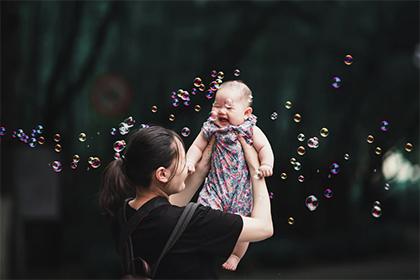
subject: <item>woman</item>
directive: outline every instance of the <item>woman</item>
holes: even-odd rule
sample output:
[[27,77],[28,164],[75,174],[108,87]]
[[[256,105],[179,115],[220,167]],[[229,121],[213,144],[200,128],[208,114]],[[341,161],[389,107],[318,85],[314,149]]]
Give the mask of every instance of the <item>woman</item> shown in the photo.
[[[141,129],[132,134],[124,154],[124,159],[115,160],[109,164],[104,174],[103,187],[100,194],[100,205],[115,222],[116,214],[123,204],[125,199],[131,196],[136,197],[128,201],[126,216],[128,220],[140,207],[158,200],[164,201],[163,205],[152,210],[138,226],[132,236],[135,257],[140,257],[153,266],[161,252],[185,206],[191,199],[203,181],[209,169],[209,161],[214,139],[210,141],[194,173],[188,175],[186,166],[185,149],[181,138],[174,131],[156,126]],[[243,138],[239,136],[251,175],[253,188],[254,206],[250,217],[245,217],[216,210],[203,206],[198,207],[186,229],[174,246],[165,256],[160,263],[156,273],[156,278],[217,278],[216,272],[226,258],[230,256],[237,242],[253,242],[263,240],[273,235],[273,229],[268,192],[264,179],[258,176],[259,165],[257,151],[245,142]]]

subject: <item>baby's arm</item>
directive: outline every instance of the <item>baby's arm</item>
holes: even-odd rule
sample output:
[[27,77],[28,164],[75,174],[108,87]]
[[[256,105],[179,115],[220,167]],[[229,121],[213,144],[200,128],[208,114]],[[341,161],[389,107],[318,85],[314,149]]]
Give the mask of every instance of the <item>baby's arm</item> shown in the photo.
[[259,127],[255,126],[254,125],[253,134],[253,144],[255,148],[258,153],[260,161],[260,170],[263,176],[266,177],[271,176],[273,173],[274,159],[274,155],[270,144],[267,138],[263,132]]
[[201,159],[203,151],[206,147],[208,143],[202,131],[201,130],[199,134],[196,138],[188,150],[186,157],[187,167],[189,172],[194,172],[196,163]]

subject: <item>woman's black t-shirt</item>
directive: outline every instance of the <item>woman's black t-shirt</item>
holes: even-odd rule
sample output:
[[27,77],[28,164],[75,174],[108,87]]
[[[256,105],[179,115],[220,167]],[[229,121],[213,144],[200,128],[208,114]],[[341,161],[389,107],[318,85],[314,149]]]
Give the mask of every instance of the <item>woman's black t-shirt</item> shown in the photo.
[[[243,224],[242,218],[238,215],[227,213],[200,205],[196,210],[193,217],[184,232],[176,243],[172,248],[163,258],[160,263],[155,276],[157,278],[217,278],[217,272],[220,268],[223,262],[230,256],[242,230]],[[163,200],[167,203],[152,210],[148,215],[139,225],[132,235],[134,251],[134,256],[144,258],[151,266],[155,263],[185,207],[172,206],[167,199],[162,197],[157,197],[153,199]],[[126,215],[128,220],[136,211],[136,210],[127,205]]]

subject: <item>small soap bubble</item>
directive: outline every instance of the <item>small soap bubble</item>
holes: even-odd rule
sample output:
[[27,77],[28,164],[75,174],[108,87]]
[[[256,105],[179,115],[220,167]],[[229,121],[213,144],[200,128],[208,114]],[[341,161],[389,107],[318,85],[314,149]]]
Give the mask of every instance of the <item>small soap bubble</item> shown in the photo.
[[56,153],[57,151],[57,153],[61,152],[62,148],[60,144],[56,144],[54,149]]
[[190,134],[190,129],[188,127],[184,127],[181,131],[181,135],[184,137],[188,137]]
[[342,79],[336,76],[332,78],[332,87],[337,89],[341,87]]
[[158,107],[155,105],[154,104],[151,108],[152,113],[156,113],[158,111]]
[[333,193],[331,189],[330,188],[326,188],[324,191],[324,197],[328,198],[328,199],[332,197],[333,195]]
[[80,156],[76,154],[75,154],[72,159],[74,163],[75,162],[79,162],[80,160]]
[[43,126],[41,125],[37,125],[36,128],[38,131],[42,131],[43,130]]
[[125,140],[119,140],[115,142],[113,146],[114,151],[119,153],[120,152],[126,147],[126,143]]
[[390,189],[390,184],[389,183],[385,183],[384,189],[387,191]]
[[199,105],[195,105],[194,108],[195,111],[198,112],[201,110],[201,106]]
[[278,116],[279,115],[275,112],[273,112],[270,117],[271,120],[276,120]]
[[219,79],[223,79],[224,77],[224,72],[220,71],[219,71],[217,75],[218,80]]
[[81,142],[85,142],[87,138],[86,134],[84,133],[80,133],[79,136],[79,141]]
[[300,114],[296,113],[294,116],[294,120],[296,123],[300,123],[302,118]]
[[281,173],[280,177],[282,177],[280,178],[284,180],[287,179],[287,174],[285,173]]
[[205,97],[210,100],[211,99],[213,98],[215,94],[214,91],[210,90],[209,90],[207,91],[206,92]]
[[382,149],[380,147],[376,147],[375,150],[375,154],[377,155],[381,155],[382,153]]
[[339,164],[335,163],[332,163],[330,167],[330,171],[333,175],[337,175],[339,173],[340,169],[340,168]]
[[346,153],[345,155],[344,153],[344,158],[345,160],[349,160],[350,159],[350,155]]
[[180,100],[178,98],[174,98],[172,101],[172,106],[175,107],[179,107],[180,103]]
[[199,87],[202,83],[202,79],[198,77],[197,76],[194,80],[194,85],[195,87]]
[[328,129],[326,128],[322,128],[320,131],[320,135],[323,137],[327,137],[329,133]]
[[285,104],[285,108],[287,109],[291,109],[292,105],[292,102],[290,101],[286,101]]
[[[60,134],[56,133],[58,134],[55,134],[53,138],[55,142],[59,142],[61,139],[61,138]],[[19,135],[18,136],[19,138]]]
[[33,148],[37,146],[36,145],[37,141],[36,138],[30,138],[29,143],[28,142],[29,147]]
[[38,143],[41,145],[45,143],[45,138],[42,136],[41,135],[38,139]]
[[119,133],[122,135],[126,135],[129,131],[129,127],[125,122],[121,122],[123,123],[120,123],[119,128]]
[[0,126],[0,136],[4,136],[6,133],[6,128],[2,126],[1,128]]
[[200,91],[196,88],[192,88],[191,90],[191,94],[194,95],[195,95]]
[[100,167],[101,163],[101,159],[100,161],[99,157],[91,157],[89,161],[90,166],[94,169],[98,169],[96,168]]
[[274,193],[273,192],[269,192],[269,198],[272,199],[273,199]]
[[293,165],[295,165],[296,161],[297,162],[295,158],[293,156],[290,160],[290,163]]
[[124,120],[124,122],[129,128],[133,127],[136,121],[135,120],[132,116],[129,117]]
[[371,213],[373,217],[377,218],[381,217],[382,213],[382,210],[380,206],[376,205],[374,205],[372,209]]
[[304,147],[303,146],[299,146],[297,150],[297,153],[302,156],[304,155],[306,151]]
[[304,177],[303,175],[299,175],[298,177],[298,181],[302,183],[303,183],[305,178]]
[[389,122],[385,120],[381,122],[380,129],[381,131],[386,132],[389,130]]
[[299,171],[301,168],[301,163],[300,162],[296,162],[294,165],[294,170]]
[[319,139],[316,137],[311,137],[313,138],[309,138],[307,144],[309,148],[311,148],[315,149],[319,147]]
[[235,70],[234,71],[234,76],[236,77],[240,76],[240,71],[241,70],[237,69]]
[[51,165],[54,171],[57,172],[57,173],[62,171],[62,165],[60,161],[53,161],[53,163]]
[[170,114],[169,117],[169,121],[173,122],[175,119],[175,115],[174,114]]
[[350,55],[346,55],[344,59],[344,63],[347,65],[351,65],[353,62],[353,57]]
[[199,87],[199,91],[203,92],[205,89],[205,85],[203,84],[202,83]]
[[110,133],[112,135],[116,135],[117,131],[117,129],[115,128],[111,128]]
[[212,70],[211,72],[211,76],[212,78],[216,78],[217,76],[217,71],[216,70]]
[[184,104],[184,106],[188,107],[190,104],[190,100],[185,100],[183,104]]
[[294,223],[294,218],[293,217],[289,217],[288,219],[288,223],[289,225],[293,225]]
[[378,201],[374,201],[374,205],[379,206],[382,204]]
[[374,136],[370,135],[368,135],[367,140],[368,143],[373,143],[374,141]]
[[311,195],[306,198],[305,203],[306,207],[311,211],[317,210],[316,209],[318,206],[318,200],[315,195]]
[[71,169],[75,170],[77,168],[78,164],[78,163],[74,161],[70,163],[70,165]]
[[208,89],[212,91],[215,92],[220,88],[220,84],[219,84],[215,81],[214,81],[210,83],[210,89]]
[[406,143],[405,145],[405,149],[407,152],[411,152],[413,149],[413,145],[410,143]]
[[300,141],[301,142],[305,140],[305,135],[302,133],[300,133],[297,138],[299,142]]

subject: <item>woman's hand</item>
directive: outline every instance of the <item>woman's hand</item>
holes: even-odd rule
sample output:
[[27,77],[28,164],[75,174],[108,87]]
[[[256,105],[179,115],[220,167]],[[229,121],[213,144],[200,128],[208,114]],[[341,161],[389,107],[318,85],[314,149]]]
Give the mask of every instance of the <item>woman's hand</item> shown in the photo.
[[249,145],[241,135],[238,135],[238,139],[240,142],[242,146],[245,156],[246,161],[249,169],[251,173],[251,175],[254,175],[259,173],[258,168],[259,170],[260,165],[257,152],[253,146]]
[[207,175],[210,169],[210,163],[211,155],[214,143],[215,143],[215,136],[212,136],[206,147],[203,151],[202,156],[200,160],[197,164],[195,170],[195,172],[197,172],[205,176],[206,175]]

